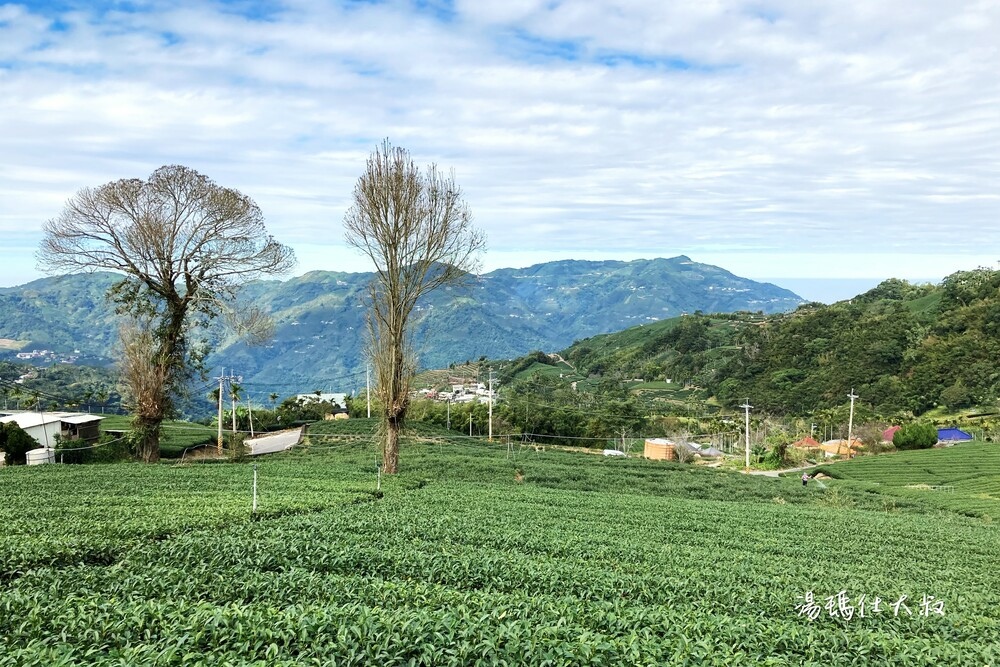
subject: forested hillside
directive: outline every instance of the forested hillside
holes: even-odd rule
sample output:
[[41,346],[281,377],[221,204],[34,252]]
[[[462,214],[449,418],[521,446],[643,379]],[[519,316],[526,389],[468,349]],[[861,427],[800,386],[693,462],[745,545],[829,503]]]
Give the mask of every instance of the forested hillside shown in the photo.
[[622,378],[669,379],[700,387],[732,408],[749,396],[757,408],[776,413],[803,414],[843,404],[851,387],[877,414],[922,413],[940,405],[952,409],[994,403],[1000,395],[1000,373],[995,362],[1000,356],[1000,272],[980,269],[952,274],[939,285],[915,285],[892,279],[851,300],[830,305],[804,304],[793,312],[764,317],[747,313],[724,315],[694,314],[613,334],[579,341],[562,353],[583,375],[615,375]]

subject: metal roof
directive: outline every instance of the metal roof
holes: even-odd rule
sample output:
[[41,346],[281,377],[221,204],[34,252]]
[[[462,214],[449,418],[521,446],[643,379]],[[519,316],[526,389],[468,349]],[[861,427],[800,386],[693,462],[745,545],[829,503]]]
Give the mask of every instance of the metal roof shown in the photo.
[[38,427],[44,424],[49,424],[63,422],[74,424],[88,423],[91,421],[103,419],[103,417],[79,413],[61,412],[23,412],[4,417],[0,417],[0,423],[4,423],[15,422],[23,429]]
[[105,417],[96,415],[82,414],[63,418],[59,421],[76,425],[94,422],[102,420]]

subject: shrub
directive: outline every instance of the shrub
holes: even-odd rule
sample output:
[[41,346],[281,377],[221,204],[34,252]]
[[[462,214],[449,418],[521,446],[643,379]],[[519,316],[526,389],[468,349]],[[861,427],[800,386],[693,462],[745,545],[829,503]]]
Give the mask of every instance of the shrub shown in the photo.
[[17,424],[13,422],[0,424],[0,448],[5,454],[5,461],[7,465],[26,464],[26,452],[39,447],[38,443]]
[[70,464],[109,463],[131,460],[130,443],[126,437],[103,434],[96,442],[89,444],[79,440],[67,440],[57,435],[55,447],[56,453],[56,462]]
[[863,452],[867,454],[878,454],[895,451],[895,447],[893,443],[889,442],[873,442],[864,444]]
[[245,442],[247,435],[242,433],[236,433],[228,437],[226,452],[230,461],[235,462],[241,462],[246,460],[249,455],[249,448]]
[[893,438],[893,444],[898,450],[919,449],[929,448],[936,444],[938,437],[936,428],[932,424],[925,422],[915,422],[904,426],[896,432]]
[[674,448],[677,461],[683,464],[692,463],[695,459],[695,452],[684,444],[680,444]]

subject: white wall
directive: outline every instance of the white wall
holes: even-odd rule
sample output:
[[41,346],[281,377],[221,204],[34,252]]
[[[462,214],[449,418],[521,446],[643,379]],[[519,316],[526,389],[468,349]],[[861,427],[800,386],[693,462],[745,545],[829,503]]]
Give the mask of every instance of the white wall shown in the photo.
[[26,433],[37,441],[41,447],[45,447],[54,448],[56,444],[55,436],[61,433],[61,421],[57,421],[47,424],[31,427],[24,429]]

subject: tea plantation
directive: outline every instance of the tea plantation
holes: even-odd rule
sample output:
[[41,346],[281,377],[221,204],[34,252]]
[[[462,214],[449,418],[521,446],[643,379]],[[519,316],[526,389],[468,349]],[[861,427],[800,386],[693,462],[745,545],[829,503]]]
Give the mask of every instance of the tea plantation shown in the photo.
[[365,421],[315,425],[305,448],[258,462],[260,512],[250,517],[252,463],[21,467],[0,469],[0,665],[574,665],[1000,665],[1000,529],[988,512],[973,516],[925,500],[929,494],[884,494],[876,481],[837,479],[803,488],[797,479],[773,479],[632,459],[618,459],[447,437],[425,428],[404,443],[401,474],[376,484],[374,447]]

